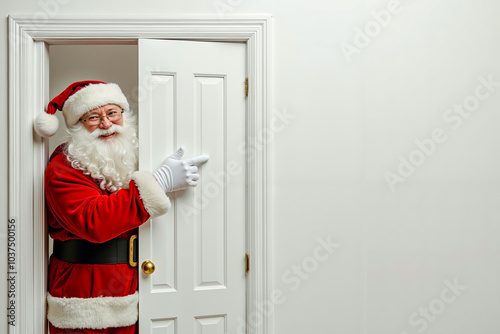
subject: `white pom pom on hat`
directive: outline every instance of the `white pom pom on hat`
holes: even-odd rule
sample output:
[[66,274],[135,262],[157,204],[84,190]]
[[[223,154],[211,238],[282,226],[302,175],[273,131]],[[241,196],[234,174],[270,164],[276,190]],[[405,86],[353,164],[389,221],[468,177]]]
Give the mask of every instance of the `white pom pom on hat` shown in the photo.
[[34,123],[35,130],[38,134],[44,137],[49,137],[53,135],[57,132],[59,125],[59,120],[55,114],[42,113],[37,116],[35,120],[35,125]]
[[111,83],[107,83],[100,81],[94,81],[89,80],[76,82],[67,87],[63,92],[53,99],[50,102],[45,113],[38,115],[34,123],[35,132],[44,137],[50,137],[56,133],[59,125],[58,117],[55,114],[57,110],[62,110],[66,125],[70,127],[74,126],[79,120],[81,116],[94,109],[107,104],[115,104],[121,107],[125,111],[129,111],[129,105],[127,100],[118,85]]

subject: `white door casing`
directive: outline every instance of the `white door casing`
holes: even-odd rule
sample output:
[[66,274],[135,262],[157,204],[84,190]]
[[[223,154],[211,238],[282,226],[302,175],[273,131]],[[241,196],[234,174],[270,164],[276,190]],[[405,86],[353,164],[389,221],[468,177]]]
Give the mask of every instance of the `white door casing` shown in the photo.
[[139,229],[139,264],[150,259],[157,269],[150,276],[139,271],[140,310],[139,315],[140,333],[235,333],[238,321],[245,321],[246,280],[245,276],[246,186],[246,156],[241,149],[245,144],[246,103],[244,89],[246,48],[244,43],[234,43],[152,40],[140,39],[139,44],[139,80],[142,84],[139,93],[139,121],[140,169],[153,171],[160,167],[163,160],[180,146],[185,148],[185,158],[195,155],[208,154],[211,160],[200,167],[200,181],[197,187],[169,194],[173,206],[166,215],[148,221]]
[[180,15],[167,17],[114,15],[96,18],[87,16],[60,16],[36,19],[31,15],[10,15],[8,19],[9,29],[9,170],[8,217],[16,219],[16,296],[8,300],[16,305],[16,326],[8,326],[9,334],[28,334],[45,327],[45,298],[47,282],[46,273],[48,263],[46,227],[41,223],[45,218],[44,203],[43,174],[48,160],[48,143],[33,133],[33,120],[48,104],[48,44],[135,44],[139,38],[158,38],[242,42],[247,45],[247,73],[249,80],[249,95],[247,99],[247,115],[246,140],[249,147],[259,147],[247,161],[247,220],[248,226],[247,243],[250,256],[250,270],[247,283],[248,293],[247,314],[260,316],[259,326],[250,327],[250,333],[272,333],[272,313],[263,315],[258,306],[272,299],[272,231],[270,222],[271,212],[270,145],[259,145],[260,136],[271,122],[271,81],[272,65],[271,56],[272,16],[266,15],[226,15],[223,20],[216,16],[198,15],[194,16]]

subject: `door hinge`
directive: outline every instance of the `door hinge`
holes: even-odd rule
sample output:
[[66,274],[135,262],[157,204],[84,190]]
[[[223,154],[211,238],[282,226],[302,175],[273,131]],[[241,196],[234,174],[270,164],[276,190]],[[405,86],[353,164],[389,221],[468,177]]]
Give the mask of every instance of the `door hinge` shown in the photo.
[[245,97],[248,97],[248,88],[249,90],[248,83],[248,78],[249,77],[245,78]]
[[248,273],[250,269],[250,258],[248,253],[246,253],[245,256],[245,273]]

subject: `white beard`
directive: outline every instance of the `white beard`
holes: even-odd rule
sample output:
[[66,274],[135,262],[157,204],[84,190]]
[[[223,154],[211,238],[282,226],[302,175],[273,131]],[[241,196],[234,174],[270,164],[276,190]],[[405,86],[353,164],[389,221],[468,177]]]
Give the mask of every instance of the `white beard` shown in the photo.
[[[86,174],[100,181],[100,185],[101,189],[115,192],[121,189],[128,189],[132,174],[137,169],[138,151],[138,144],[136,132],[136,122],[134,117],[127,112],[123,113],[123,126],[114,124],[108,129],[103,129],[97,128],[92,132],[88,132],[80,122],[72,128],[67,130],[70,135],[67,148],[67,155],[72,167],[81,170]],[[105,139],[100,139],[99,136],[104,134],[116,132],[115,138]]]

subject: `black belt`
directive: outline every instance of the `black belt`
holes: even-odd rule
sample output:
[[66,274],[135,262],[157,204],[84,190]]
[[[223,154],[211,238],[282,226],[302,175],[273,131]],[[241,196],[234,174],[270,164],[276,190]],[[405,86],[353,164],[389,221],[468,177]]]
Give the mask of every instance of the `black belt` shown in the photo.
[[93,243],[86,240],[68,240],[66,241],[54,240],[53,249],[53,254],[57,259],[74,264],[114,264],[127,263],[133,267],[137,267],[137,235],[133,235],[129,238],[118,238],[102,243]]

